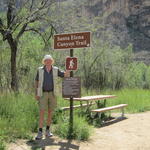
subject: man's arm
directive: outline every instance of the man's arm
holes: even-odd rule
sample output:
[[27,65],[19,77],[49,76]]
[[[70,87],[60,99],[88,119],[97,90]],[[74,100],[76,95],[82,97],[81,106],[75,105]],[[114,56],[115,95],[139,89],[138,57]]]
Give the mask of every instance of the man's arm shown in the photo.
[[70,71],[68,70],[64,71],[60,71],[58,68],[58,76],[62,78],[65,77],[70,77]]
[[64,77],[70,77],[70,71],[68,70],[67,69],[64,73]]

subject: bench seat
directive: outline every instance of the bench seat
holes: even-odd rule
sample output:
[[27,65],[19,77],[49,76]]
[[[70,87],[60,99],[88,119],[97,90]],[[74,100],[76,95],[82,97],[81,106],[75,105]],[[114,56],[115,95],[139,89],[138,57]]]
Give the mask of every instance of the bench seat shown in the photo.
[[109,107],[103,108],[92,110],[90,111],[95,112],[103,112],[111,110],[116,109],[122,108],[127,106],[127,104],[120,104],[118,105],[113,106]]
[[108,111],[116,109],[122,109],[122,118],[124,115],[124,109],[123,108],[129,105],[127,104],[121,104],[113,106],[97,109],[93,110],[91,110],[91,112],[95,112],[99,113]]

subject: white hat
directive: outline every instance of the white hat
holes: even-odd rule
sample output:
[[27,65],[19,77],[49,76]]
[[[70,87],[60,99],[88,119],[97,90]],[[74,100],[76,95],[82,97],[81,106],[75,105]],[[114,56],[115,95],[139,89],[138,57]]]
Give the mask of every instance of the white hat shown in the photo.
[[44,63],[44,61],[48,59],[52,60],[52,65],[54,62],[54,60],[51,55],[45,55],[42,61],[43,65]]

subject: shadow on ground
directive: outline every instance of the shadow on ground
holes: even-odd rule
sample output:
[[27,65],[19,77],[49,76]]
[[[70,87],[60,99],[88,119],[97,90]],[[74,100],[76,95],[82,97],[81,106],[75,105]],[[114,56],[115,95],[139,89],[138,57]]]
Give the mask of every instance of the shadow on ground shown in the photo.
[[101,127],[105,127],[113,124],[127,119],[126,117],[116,117],[118,118],[114,118],[110,120],[103,123]]
[[33,140],[27,141],[27,146],[28,144],[31,148],[31,150],[46,150],[47,148],[51,149],[52,147],[59,150],[71,150],[69,149],[74,150],[79,150],[79,146],[74,144],[73,145],[71,140],[69,140],[65,142],[57,141],[56,142],[54,138],[45,138],[47,139],[37,140]]

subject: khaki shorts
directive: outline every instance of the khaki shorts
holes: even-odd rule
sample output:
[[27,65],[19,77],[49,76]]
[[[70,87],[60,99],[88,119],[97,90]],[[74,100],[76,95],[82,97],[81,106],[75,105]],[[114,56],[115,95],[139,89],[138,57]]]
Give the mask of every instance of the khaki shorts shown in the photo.
[[57,104],[56,97],[55,97],[53,92],[43,92],[43,96],[39,99],[39,109],[41,110],[45,110],[49,109],[54,110],[56,108]]

